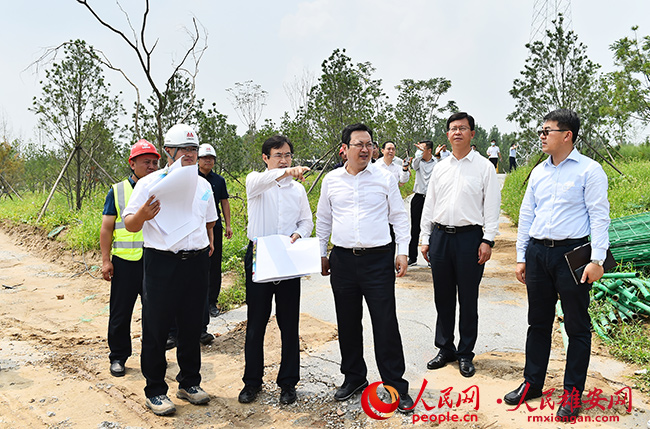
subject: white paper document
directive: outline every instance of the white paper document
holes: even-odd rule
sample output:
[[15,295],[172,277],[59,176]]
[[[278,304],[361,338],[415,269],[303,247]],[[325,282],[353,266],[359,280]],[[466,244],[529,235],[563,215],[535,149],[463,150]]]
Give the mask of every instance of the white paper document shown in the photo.
[[280,235],[272,235],[254,239],[253,282],[266,282],[284,280],[303,276],[313,273],[321,272],[321,261],[319,241],[316,237],[299,239],[292,244],[290,236]]
[[198,179],[198,167],[194,165],[181,167],[181,158],[172,164],[167,173],[150,190],[149,196],[155,195],[160,204],[160,211],[153,220],[164,234],[163,235],[166,244],[171,246],[199,227],[200,220],[192,215],[192,206],[195,196]]

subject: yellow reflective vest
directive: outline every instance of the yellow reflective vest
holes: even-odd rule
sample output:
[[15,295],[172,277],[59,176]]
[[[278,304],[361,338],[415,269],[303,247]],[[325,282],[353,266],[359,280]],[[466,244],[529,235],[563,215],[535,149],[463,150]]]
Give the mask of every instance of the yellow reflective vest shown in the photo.
[[123,181],[112,185],[117,215],[113,232],[113,240],[111,254],[130,261],[136,261],[141,259],[143,254],[143,238],[142,231],[133,233],[126,230],[122,216],[125,209],[131,196],[133,188],[127,178]]

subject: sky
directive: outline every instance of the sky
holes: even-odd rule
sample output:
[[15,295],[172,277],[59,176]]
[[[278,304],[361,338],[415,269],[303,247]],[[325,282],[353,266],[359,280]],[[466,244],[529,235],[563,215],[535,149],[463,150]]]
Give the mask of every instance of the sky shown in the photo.
[[[523,67],[528,54],[525,44],[529,42],[535,6],[545,2],[538,0],[459,0],[454,2],[434,0],[239,0],[152,0],[146,38],[150,45],[157,40],[153,58],[155,78],[161,88],[188,44],[186,32],[195,17],[207,33],[207,49],[200,63],[197,79],[197,96],[212,104],[243,132],[244,127],[233,108],[226,89],[250,79],[268,92],[267,104],[262,113],[262,120],[268,118],[278,123],[283,112],[293,110],[284,86],[307,73],[319,77],[322,62],[337,48],[344,48],[354,63],[369,62],[376,68],[374,78],[382,80],[382,87],[394,104],[398,94],[394,87],[403,79],[426,79],[441,77],[451,80],[453,86],[442,101],[455,100],[461,110],[469,112],[484,129],[496,125],[501,132],[516,131],[516,125],[505,120],[516,104],[508,93]],[[3,20],[0,31],[0,130],[9,140],[38,141],[35,114],[29,111],[33,98],[41,95],[41,81],[45,76],[44,69],[31,65],[49,48],[72,39],[82,39],[107,55],[113,64],[124,69],[148,97],[150,92],[133,51],[113,33],[102,27],[83,6],[72,0],[39,0],[32,2],[2,0],[0,10]],[[633,35],[631,27],[638,24],[641,37],[650,33],[650,25],[641,18],[650,16],[650,3],[646,0],[581,0],[570,3],[571,27],[586,46],[590,59],[601,65],[604,72],[615,69],[610,44],[623,37]],[[105,20],[128,32],[128,25],[114,0],[88,0]],[[116,72],[106,71],[105,75],[115,91],[121,90],[125,108],[131,109],[135,98],[134,90]],[[122,0],[135,28],[141,24],[144,0]]]

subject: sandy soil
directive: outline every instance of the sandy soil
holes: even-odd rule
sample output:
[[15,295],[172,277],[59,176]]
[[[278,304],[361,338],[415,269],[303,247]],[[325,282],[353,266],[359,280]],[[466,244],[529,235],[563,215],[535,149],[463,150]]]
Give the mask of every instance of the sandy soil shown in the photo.
[[[331,399],[332,386],[324,386],[321,393],[301,395],[297,403],[287,407],[279,406],[277,388],[268,383],[256,404],[242,405],[237,402],[243,368],[244,321],[203,349],[203,384],[213,397],[209,405],[197,407],[174,398],[175,387],[170,387],[170,395],[179,409],[173,417],[157,417],[145,408],[143,401],[144,380],[139,370],[140,304],[137,304],[132,326],[134,355],[127,363],[127,375],[121,378],[112,377],[108,370],[108,350],[106,338],[110,284],[98,278],[98,254],[72,254],[34,228],[5,226],[0,234],[0,406],[0,427],[98,428],[159,427],[397,427],[412,423],[413,417],[396,415],[382,422],[374,421],[350,405],[337,403]],[[521,382],[524,354],[494,352],[476,356],[477,375],[471,379],[461,379],[455,363],[426,376],[430,383],[435,380],[436,389],[427,388],[422,398],[430,405],[437,405],[445,386],[454,386],[454,399],[460,390],[475,385],[480,386],[480,398],[498,398]],[[452,410],[456,414],[477,414],[477,423],[442,423],[445,428],[481,428],[558,427],[557,423],[530,423],[529,415],[550,415],[547,409],[533,413],[483,399],[478,410],[474,410],[475,403],[461,404]],[[589,372],[588,389],[600,388],[607,398],[624,386],[634,386],[629,377],[635,369],[610,358],[595,339],[594,356]],[[526,290],[514,280],[513,270],[515,229],[505,221],[485,277],[501,277],[515,300],[523,298]],[[590,424],[581,427],[644,427],[649,416],[646,396],[635,389],[633,393],[634,410],[628,414],[620,404],[604,411],[595,409],[583,413],[588,416],[620,416],[620,423]],[[336,326],[303,314],[301,318],[301,343],[305,355],[336,340]],[[272,319],[267,336],[266,379],[274,380],[280,359],[277,326]],[[561,388],[564,354],[560,335],[556,334],[546,388]],[[423,270],[399,280],[398,287],[430,287],[430,274]],[[168,351],[168,384],[176,386],[173,377],[178,369],[174,351]],[[411,380],[412,390],[417,391],[422,381]],[[426,413],[451,411],[443,406]],[[540,399],[530,402],[533,407],[540,408]],[[418,413],[426,412],[419,406]]]

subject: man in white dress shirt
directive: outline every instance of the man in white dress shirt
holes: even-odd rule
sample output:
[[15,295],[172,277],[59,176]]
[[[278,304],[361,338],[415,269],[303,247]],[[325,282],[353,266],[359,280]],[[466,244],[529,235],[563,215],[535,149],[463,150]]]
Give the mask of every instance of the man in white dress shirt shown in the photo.
[[[324,177],[318,206],[316,234],[320,241],[322,261],[322,275],[329,275],[335,302],[341,358],[341,371],[346,378],[333,397],[343,402],[368,386],[366,366],[363,355],[362,301],[364,297],[372,320],[376,362],[383,382],[396,390],[399,395],[398,411],[406,413],[413,407],[413,401],[408,393],[408,382],[403,377],[405,370],[404,356],[396,313],[395,292],[395,270],[400,278],[407,270],[407,248],[409,241],[408,217],[394,176],[370,163],[372,151],[372,132],[364,123],[346,126],[342,134],[342,143],[348,159],[344,167],[334,170]],[[397,246],[397,256],[394,262],[389,226],[393,225]],[[328,259],[327,248],[330,237],[334,246]]]
[[303,174],[310,168],[301,166],[291,167],[294,146],[286,137],[277,135],[266,140],[262,146],[262,158],[268,168],[263,172],[251,172],[246,179],[246,190],[248,205],[248,222],[247,235],[250,241],[245,258],[247,319],[245,350],[245,370],[243,378],[244,386],[238,397],[239,403],[253,402],[261,389],[264,369],[264,354],[263,350],[265,331],[271,312],[273,296],[276,304],[276,318],[281,334],[281,363],[276,382],[281,389],[280,404],[292,404],[297,398],[295,386],[299,380],[299,325],[300,277],[276,282],[257,283],[252,281],[253,257],[253,240],[258,237],[280,234],[290,236],[292,243],[302,237],[309,237],[313,229],[312,216],[304,186],[292,179],[303,180]]
[[[145,393],[147,406],[157,415],[167,415],[175,412],[175,406],[167,396],[165,345],[171,324],[176,320],[178,331],[177,359],[180,371],[176,378],[179,383],[177,397],[195,404],[206,404],[211,398],[200,386],[201,376],[200,336],[203,326],[203,314],[208,288],[209,256],[213,249],[213,227],[218,217],[210,184],[198,175],[196,164],[199,145],[196,133],[189,125],[177,124],[170,128],[165,136],[164,149],[168,159],[168,167],[148,175],[138,181],[124,213],[124,221],[127,231],[134,232],[142,230],[144,242],[144,273],[142,303],[142,339],[141,368],[146,381]],[[188,219],[197,227],[172,244],[166,241],[167,234],[154,219],[164,208],[150,191],[153,186],[165,178],[171,165],[180,158],[182,167],[193,168],[198,179],[192,203],[179,218]]]
[[[434,300],[437,312],[435,344],[440,353],[426,364],[428,369],[439,369],[447,363],[458,359],[460,374],[469,378],[474,375],[473,352],[478,332],[478,294],[485,264],[490,258],[495,236],[498,232],[498,222],[500,207],[500,190],[494,166],[476,151],[471,151],[471,141],[475,134],[473,117],[463,111],[451,116],[447,122],[447,136],[452,148],[452,155],[440,161],[433,171],[428,188],[421,221],[421,251],[426,260],[431,262],[434,292]],[[460,338],[457,348],[454,343],[454,330],[457,298],[459,303],[459,326]]]
[[377,166],[386,169],[395,177],[398,182],[399,186],[401,186],[410,180],[410,170],[407,162],[405,165],[399,157],[396,157],[396,144],[392,141],[385,141],[382,146],[382,154],[383,156]]

